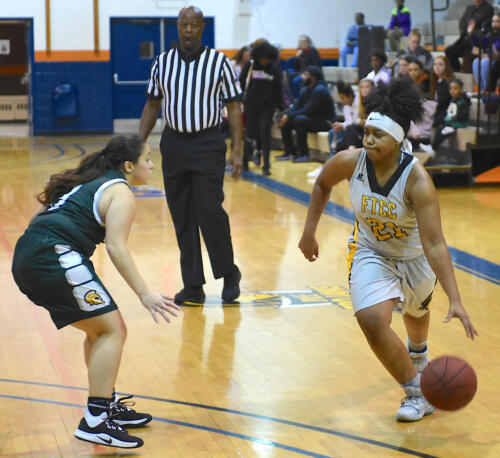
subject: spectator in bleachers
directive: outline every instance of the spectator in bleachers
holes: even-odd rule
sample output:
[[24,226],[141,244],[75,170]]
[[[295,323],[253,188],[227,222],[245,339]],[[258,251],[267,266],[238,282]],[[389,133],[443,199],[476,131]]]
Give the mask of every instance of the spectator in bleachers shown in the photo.
[[[353,105],[357,105],[357,109],[354,109],[352,116],[355,121],[355,124],[346,125],[347,138],[341,139],[339,135],[339,132],[332,128],[329,132],[330,157],[332,157],[336,152],[341,150],[340,147],[344,146],[343,149],[347,149],[351,144],[355,145],[362,141],[364,126],[367,116],[363,101],[375,88],[375,84],[372,80],[366,79],[361,80],[358,87],[358,94],[353,101]],[[317,178],[322,170],[322,165],[307,173],[308,178]],[[350,137],[351,134],[357,136],[358,142]],[[350,98],[346,97],[344,101],[349,102]],[[339,144],[345,139],[344,145]],[[339,97],[342,91],[342,88],[339,93]],[[348,90],[346,95],[349,95]],[[341,131],[343,135],[345,133]]]
[[250,46],[244,46],[239,49],[239,51],[232,57],[231,62],[237,78],[239,77],[243,68],[247,62],[250,58]]
[[293,99],[297,98],[300,92],[302,78],[302,74],[306,67],[313,65],[322,68],[322,61],[317,49],[313,46],[311,38],[305,34],[299,37],[297,53],[293,61],[293,72],[289,72],[290,91]]
[[393,77],[406,76],[408,76],[408,65],[412,58],[408,55],[402,55],[398,57],[397,62],[393,65],[392,69],[392,73]]
[[347,67],[347,57],[349,54],[353,54],[353,58],[352,60],[351,67],[357,67],[358,51],[358,32],[359,26],[364,25],[364,14],[360,12],[355,14],[355,23],[349,28],[345,45],[341,48],[340,53],[340,58],[342,67]]
[[387,61],[387,57],[385,53],[382,49],[378,48],[373,48],[369,55],[372,71],[365,77],[372,80],[373,80],[376,85],[380,81],[386,84],[390,82],[391,76],[391,71],[384,66]]
[[408,75],[413,81],[423,96],[426,98],[429,96],[430,84],[430,75],[424,69],[423,65],[420,61],[413,57],[409,57],[408,70]]
[[[473,72],[476,82],[479,87],[479,91],[482,91],[489,87],[493,92],[496,87],[496,77],[494,83],[495,84],[489,84],[490,60],[489,56],[490,42],[491,38],[492,54],[492,59],[494,63],[498,62],[500,55],[500,13],[494,13],[491,24],[491,31],[481,38],[479,34],[474,29],[471,23],[468,28],[468,30],[473,45],[479,49],[480,56],[475,58],[473,61]],[[479,77],[481,81],[479,83]]]
[[[271,131],[273,116],[275,109],[283,110],[281,87],[281,74],[275,64],[279,54],[278,50],[268,42],[262,42],[251,49],[251,58],[243,69],[240,76],[240,83],[244,96],[245,130],[245,135],[243,159],[243,169],[248,171],[248,162],[252,158],[254,141],[259,143],[263,158],[263,175],[270,175],[270,163]],[[256,162],[260,165],[260,156]]]
[[397,57],[407,55],[415,58],[421,62],[425,70],[431,71],[433,59],[431,53],[421,46],[421,35],[419,29],[412,29],[408,37],[408,42],[407,49],[398,52]]
[[425,148],[421,145],[428,145],[431,143],[433,119],[436,109],[437,103],[438,102],[426,99],[421,100],[423,110],[422,119],[416,123],[412,121],[407,136],[411,143],[413,150],[421,149]]
[[[458,72],[462,69],[463,72],[472,73],[472,50],[473,46],[467,29],[471,25],[475,32],[480,32],[483,26],[489,27],[494,11],[492,5],[485,0],[473,0],[473,4],[468,6],[459,21],[459,29],[460,37],[456,42],[446,48],[445,53],[454,72]],[[463,58],[462,67],[458,58]]]
[[[336,120],[334,104],[330,93],[323,79],[323,73],[320,67],[311,65],[306,68],[303,74],[303,87],[300,93],[299,97],[289,109],[285,111],[280,123],[283,144],[284,146],[284,153],[276,158],[279,160],[292,160],[295,162],[307,162],[310,160],[307,142],[307,132],[329,131],[331,123]],[[296,130],[297,142],[297,146],[295,146],[292,135],[292,130]]]
[[449,62],[445,55],[435,57],[433,64],[433,70],[431,77],[429,99],[437,101],[436,114],[435,112],[433,126],[435,127],[442,124],[446,115],[446,111],[450,102],[449,82],[454,78],[454,74]]
[[437,127],[436,135],[431,145],[421,145],[423,150],[434,155],[444,140],[449,137],[456,134],[457,129],[466,127],[469,120],[469,116],[471,103],[469,98],[463,90],[463,82],[459,79],[452,79],[449,86],[451,99],[443,123]]
[[389,40],[391,51],[398,51],[400,46],[400,41],[403,36],[408,36],[411,28],[411,14],[409,9],[404,6],[404,0],[395,0],[396,6],[392,11],[390,23],[386,32],[386,36]]

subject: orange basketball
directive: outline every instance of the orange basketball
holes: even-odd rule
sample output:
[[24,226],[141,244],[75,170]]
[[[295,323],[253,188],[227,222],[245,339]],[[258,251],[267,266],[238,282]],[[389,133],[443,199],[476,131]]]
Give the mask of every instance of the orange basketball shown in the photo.
[[474,371],[470,365],[465,361],[455,356],[442,356],[433,360],[427,365],[422,373],[420,383],[422,392],[425,398],[434,406],[439,409],[451,411],[460,409],[467,405],[473,398],[477,389],[477,379]]

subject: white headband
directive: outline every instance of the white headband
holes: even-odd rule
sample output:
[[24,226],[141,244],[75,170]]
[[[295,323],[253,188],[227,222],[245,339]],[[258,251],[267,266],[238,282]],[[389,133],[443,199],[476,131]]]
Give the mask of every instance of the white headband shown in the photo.
[[397,123],[389,117],[385,115],[381,114],[377,112],[371,112],[368,117],[366,121],[365,126],[371,126],[381,130],[387,133],[393,137],[399,143],[403,142],[405,136],[403,128]]

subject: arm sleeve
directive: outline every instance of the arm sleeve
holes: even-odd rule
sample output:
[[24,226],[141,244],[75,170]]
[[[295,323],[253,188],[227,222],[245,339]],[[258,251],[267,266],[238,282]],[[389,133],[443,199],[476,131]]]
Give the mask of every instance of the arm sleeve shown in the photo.
[[480,8],[473,16],[476,22],[476,30],[480,30],[483,24],[488,28],[492,18],[494,10],[492,5],[485,1]]
[[234,70],[226,56],[225,55],[223,59],[222,70],[222,86],[223,96],[225,103],[228,103],[239,100],[242,100],[242,92],[239,81],[236,76]]
[[275,74],[273,82],[273,94],[275,102],[276,107],[281,111],[282,110],[284,106],[282,94],[281,76],[280,73],[276,67],[274,67]]
[[160,85],[160,80],[159,76],[160,72],[160,66],[164,59],[161,59],[162,55],[158,55],[155,59],[151,67],[150,76],[146,88],[146,97],[154,99],[163,99],[163,92]]
[[472,14],[472,10],[473,6],[468,6],[461,17],[459,21],[459,29],[461,34],[466,32],[469,20]]

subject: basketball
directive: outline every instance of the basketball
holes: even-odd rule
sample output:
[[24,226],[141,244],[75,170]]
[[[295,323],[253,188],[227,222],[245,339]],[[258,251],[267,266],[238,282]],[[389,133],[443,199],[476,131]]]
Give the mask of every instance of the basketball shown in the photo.
[[425,368],[422,373],[420,383],[422,392],[425,398],[435,407],[442,410],[453,411],[465,407],[473,398],[477,389],[477,379],[474,371],[470,365],[465,361],[455,356],[442,356],[431,361]]

